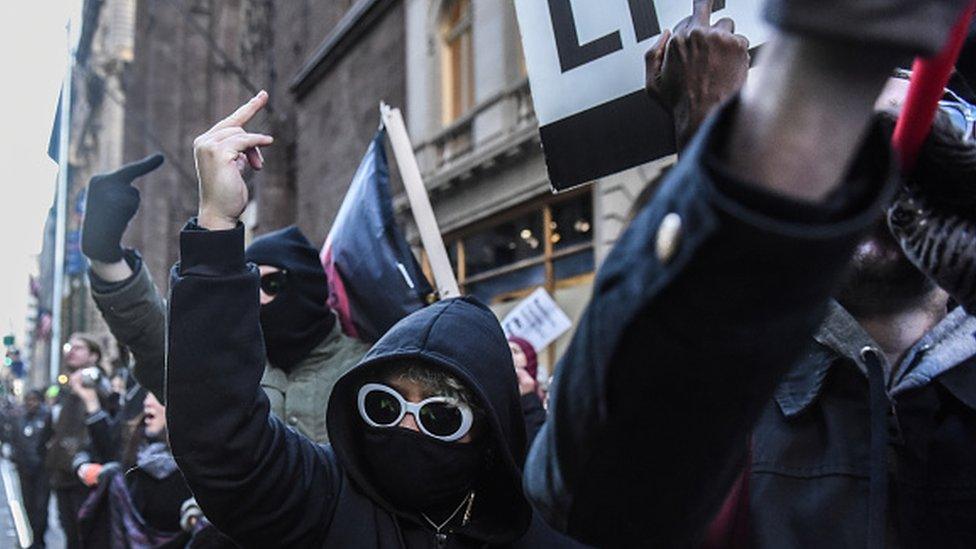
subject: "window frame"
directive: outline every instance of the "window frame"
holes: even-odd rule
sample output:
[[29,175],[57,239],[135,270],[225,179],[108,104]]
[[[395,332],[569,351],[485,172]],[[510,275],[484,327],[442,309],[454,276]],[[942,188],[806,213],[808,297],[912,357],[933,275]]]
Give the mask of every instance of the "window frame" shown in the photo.
[[[563,280],[555,280],[555,263],[560,259],[595,249],[594,234],[592,228],[590,232],[591,238],[587,241],[555,251],[552,239],[553,232],[552,223],[553,219],[552,208],[561,203],[584,197],[592,201],[593,195],[592,189],[587,187],[578,189],[557,195],[545,195],[508,210],[502,214],[494,216],[444,235],[444,242],[455,249],[453,265],[462,294],[466,294],[467,285],[486,281],[524,269],[539,265],[544,265],[545,279],[543,286],[551,293],[564,286],[562,282],[588,276],[586,274],[573,276]],[[543,248],[540,255],[524,259],[470,276],[467,275],[466,254],[464,243],[466,238],[529,213],[541,210],[543,217]],[[509,299],[493,300],[495,304]]]
[[[442,127],[447,127],[461,118],[475,106],[473,8],[471,0],[446,0],[441,4],[437,30],[440,59],[440,115]],[[456,20],[452,18],[452,11],[459,2],[465,4]]]

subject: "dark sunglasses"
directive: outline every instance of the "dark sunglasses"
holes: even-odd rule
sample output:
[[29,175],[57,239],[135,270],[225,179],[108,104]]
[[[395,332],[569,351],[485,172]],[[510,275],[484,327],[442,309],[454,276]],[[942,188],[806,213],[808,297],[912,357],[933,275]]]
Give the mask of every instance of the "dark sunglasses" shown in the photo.
[[260,287],[263,292],[269,296],[274,296],[283,291],[286,287],[287,273],[285,270],[278,271],[266,274],[260,277]]
[[427,436],[446,442],[454,442],[464,437],[470,431],[475,417],[469,406],[452,398],[444,396],[430,397],[418,403],[409,402],[392,387],[376,383],[366,383],[358,392],[358,408],[361,416],[368,425],[377,428],[390,428],[398,426],[408,412],[412,414],[420,431]]

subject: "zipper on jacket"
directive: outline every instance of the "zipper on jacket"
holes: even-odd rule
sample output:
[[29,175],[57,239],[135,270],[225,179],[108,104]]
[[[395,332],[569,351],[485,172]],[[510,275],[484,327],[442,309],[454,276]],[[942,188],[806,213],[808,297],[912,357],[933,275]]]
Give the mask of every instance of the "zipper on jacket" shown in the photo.
[[869,549],[883,549],[885,545],[888,493],[888,475],[890,414],[893,408],[886,391],[885,376],[881,353],[870,345],[861,350],[860,355],[868,374],[869,425],[869,481],[867,539]]

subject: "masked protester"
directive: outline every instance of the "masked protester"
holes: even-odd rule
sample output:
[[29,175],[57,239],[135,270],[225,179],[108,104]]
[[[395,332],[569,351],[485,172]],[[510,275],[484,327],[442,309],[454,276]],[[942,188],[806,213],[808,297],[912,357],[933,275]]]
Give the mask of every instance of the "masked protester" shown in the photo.
[[270,137],[233,131],[240,137],[221,139],[227,128],[241,128],[268,100],[263,92],[194,143],[202,192],[200,215],[181,232],[181,262],[174,268],[170,306],[167,410],[173,454],[203,510],[220,530],[245,547],[571,547],[573,543],[554,534],[536,519],[522,492],[520,468],[525,452],[525,433],[510,351],[496,317],[474,299],[449,299],[417,312],[395,325],[354,368],[337,382],[328,404],[329,445],[319,446],[270,415],[270,403],[259,382],[265,351],[260,331],[265,317],[258,298],[262,279],[259,268],[245,262],[237,199],[245,187],[237,165],[219,160],[234,157],[254,163],[251,147],[270,144]]
[[[247,257],[261,266],[262,333],[266,339],[268,362],[262,383],[272,402],[272,413],[314,440],[324,442],[328,437],[322,403],[327,401],[335,380],[354,365],[368,347],[343,335],[332,311],[326,306],[327,280],[315,250],[297,228],[291,227],[255,239]],[[154,155],[109,174],[97,176],[90,183],[82,236],[82,250],[91,261],[89,276],[94,300],[114,336],[131,351],[134,359],[133,375],[141,385],[156,395],[163,395],[165,343],[165,306],[137,250],[123,248],[120,241],[139,204],[139,192],[131,183],[158,168],[163,162],[162,155]]]
[[259,237],[246,249],[245,259],[259,266],[261,295],[260,323],[269,365],[262,380],[262,386],[272,402],[272,412],[293,427],[319,443],[329,440],[322,403],[327,402],[337,379],[352,368],[367,350],[367,346],[344,335],[334,313],[326,303],[328,296],[327,280],[316,251],[297,227],[290,227]]

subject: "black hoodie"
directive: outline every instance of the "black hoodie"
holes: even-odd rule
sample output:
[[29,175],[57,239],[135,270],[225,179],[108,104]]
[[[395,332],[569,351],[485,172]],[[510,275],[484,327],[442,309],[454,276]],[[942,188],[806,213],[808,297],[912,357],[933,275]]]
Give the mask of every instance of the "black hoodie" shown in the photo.
[[333,445],[318,446],[270,416],[268,400],[259,387],[264,353],[258,325],[258,274],[253,265],[244,266],[242,230],[208,232],[190,225],[181,234],[182,263],[174,267],[170,306],[167,412],[173,453],[204,512],[217,527],[245,547],[439,547],[434,531],[415,517],[392,508],[378,494],[365,472],[358,436],[366,430],[356,410],[355,392],[376,366],[405,358],[446,370],[467,385],[483,409],[496,459],[480,485],[469,524],[447,538],[442,547],[573,547],[577,544],[553,532],[535,517],[522,492],[520,469],[525,457],[525,433],[515,377],[508,348],[496,319],[487,308],[471,298],[443,301],[407,317],[390,330],[356,368],[338,382],[329,403],[328,428]]

